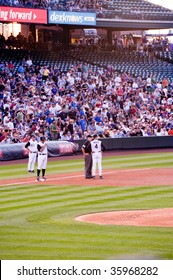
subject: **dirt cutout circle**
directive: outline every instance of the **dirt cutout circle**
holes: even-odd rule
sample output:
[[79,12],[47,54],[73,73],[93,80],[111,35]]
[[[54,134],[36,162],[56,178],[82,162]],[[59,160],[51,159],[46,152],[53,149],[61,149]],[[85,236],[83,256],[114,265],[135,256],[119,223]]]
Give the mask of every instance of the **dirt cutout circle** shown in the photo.
[[164,208],[162,209],[140,210],[118,211],[97,213],[84,215],[77,217],[76,220],[78,221],[103,225],[109,225],[138,226],[142,226],[163,227],[173,227],[173,208]]

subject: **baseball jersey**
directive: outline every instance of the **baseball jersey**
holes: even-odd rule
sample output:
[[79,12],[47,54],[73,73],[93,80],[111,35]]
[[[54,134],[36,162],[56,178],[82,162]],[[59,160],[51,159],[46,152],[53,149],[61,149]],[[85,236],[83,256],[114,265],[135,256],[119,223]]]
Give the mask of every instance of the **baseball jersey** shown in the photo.
[[25,146],[25,148],[26,148],[30,147],[28,148],[33,152],[37,152],[37,141],[33,141],[31,138]]
[[100,140],[95,140],[91,141],[91,149],[92,153],[98,153],[105,150],[105,148]]
[[[44,146],[45,142],[44,143],[40,141],[37,146],[38,150],[39,152],[40,150],[43,146]],[[41,153],[40,151],[40,154],[45,154],[46,156],[48,151],[47,148],[47,144]]]
[[85,153],[90,153],[91,152],[88,148],[88,147],[90,143],[91,142],[87,140],[82,146],[83,149],[84,147]]

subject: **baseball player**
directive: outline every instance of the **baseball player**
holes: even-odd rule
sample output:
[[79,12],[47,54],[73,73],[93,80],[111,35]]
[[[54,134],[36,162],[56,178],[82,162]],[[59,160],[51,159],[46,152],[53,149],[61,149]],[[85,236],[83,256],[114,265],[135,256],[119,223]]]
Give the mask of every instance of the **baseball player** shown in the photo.
[[84,144],[83,144],[81,149],[84,156],[85,164],[85,178],[87,179],[91,179],[92,177],[92,157],[91,152],[88,148],[88,146],[90,143],[92,139],[92,137],[93,136],[89,135],[88,134],[87,139]]
[[[42,136],[41,138],[40,136],[40,141],[37,145],[38,153],[38,159],[37,176],[36,181],[45,181],[46,179],[45,175],[47,164],[48,151],[46,142],[44,141],[46,140],[44,136]],[[42,169],[42,179],[40,179],[40,173]]]
[[28,166],[28,172],[34,173],[34,169],[36,160],[37,152],[37,143],[35,135],[31,135],[31,136],[30,140],[26,143],[25,147],[28,151],[29,155]]
[[98,141],[98,135],[96,134],[93,135],[93,139],[90,143],[88,147],[91,151],[92,155],[92,157],[93,166],[92,173],[94,179],[96,175],[96,167],[98,163],[99,175],[100,179],[103,179],[102,174],[102,152],[105,151],[105,147],[99,139]]

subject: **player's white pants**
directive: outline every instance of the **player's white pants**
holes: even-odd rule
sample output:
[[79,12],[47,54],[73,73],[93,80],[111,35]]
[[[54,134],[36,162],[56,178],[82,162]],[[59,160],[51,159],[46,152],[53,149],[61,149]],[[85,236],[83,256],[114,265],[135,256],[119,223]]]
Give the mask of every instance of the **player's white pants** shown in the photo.
[[36,160],[36,155],[38,154],[34,153],[29,153],[28,167],[28,171],[33,171],[34,169],[35,164]]
[[39,170],[44,169],[46,169],[47,163],[47,155],[38,155],[38,168]]
[[100,152],[96,153],[93,153],[92,156],[93,163],[92,172],[92,176],[96,176],[96,168],[98,163],[99,176],[102,176],[102,153]]

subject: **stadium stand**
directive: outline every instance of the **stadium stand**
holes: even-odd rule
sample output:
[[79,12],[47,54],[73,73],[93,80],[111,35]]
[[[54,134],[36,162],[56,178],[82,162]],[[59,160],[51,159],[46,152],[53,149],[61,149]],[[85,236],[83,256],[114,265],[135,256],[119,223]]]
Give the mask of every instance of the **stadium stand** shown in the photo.
[[0,5],[33,8],[40,8],[58,10],[64,11],[89,12],[96,12],[98,18],[102,17],[107,18],[113,18],[146,20],[161,20],[168,21],[173,20],[173,11],[158,5],[149,2],[144,0],[96,0],[63,0],[33,0],[35,1],[27,0],[28,1],[22,0],[0,0]]
[[139,1],[140,0],[116,0],[112,1],[108,1],[107,3],[108,3],[106,7],[107,11],[112,11],[112,14],[116,17],[121,17],[125,19],[147,19],[145,20],[151,19],[168,20],[172,20],[173,12],[168,9],[158,5],[156,5],[147,1],[143,0]]
[[76,60],[79,56],[81,60],[91,64],[97,65],[98,67],[102,67],[106,68],[110,63],[114,68],[115,70],[122,73],[127,72],[136,77],[140,76],[145,79],[150,75],[154,74],[157,80],[161,79],[166,75],[170,80],[173,75],[173,65],[167,61],[163,61],[157,58],[151,53],[149,54],[144,52],[142,55],[138,52],[134,51],[130,51],[126,49],[116,49],[108,51],[103,50],[98,52],[97,50],[93,51],[89,51],[86,49],[85,51],[81,50],[72,51],[72,57],[76,58]]
[[163,60],[173,64],[173,52],[169,51],[163,51],[165,52],[161,51],[157,52],[159,51],[157,51],[153,54],[155,54],[155,58],[156,57]]
[[[173,124],[172,108],[173,106],[173,82],[171,78],[173,75],[168,75],[172,68],[168,69],[170,64],[166,61],[159,60],[155,57],[141,56],[133,51],[126,50],[125,52],[121,50],[93,52],[93,46],[82,49],[73,46],[72,50],[55,53],[42,52],[23,50],[2,50],[0,60],[0,72],[1,76],[0,81],[0,106],[1,110],[0,119],[0,140],[2,144],[7,143],[25,142],[31,133],[36,133],[38,140],[41,135],[45,135],[48,140],[56,139],[67,140],[71,141],[79,139],[85,139],[88,133],[96,133],[105,138],[109,137],[114,138],[121,137],[170,135]],[[57,128],[57,134],[52,136],[51,127],[53,126]],[[164,78],[169,76],[170,79]]]
[[[85,139],[87,134],[97,133],[104,138],[113,138],[143,136],[159,136],[172,135],[173,121],[173,54],[169,42],[162,38],[157,39],[150,44],[145,43],[145,38],[141,38],[141,45],[137,47],[134,43],[132,37],[122,37],[114,39],[113,46],[99,37],[96,43],[93,37],[84,38],[66,48],[62,44],[54,45],[52,50],[48,52],[46,44],[35,43],[31,31],[26,39],[21,33],[15,37],[11,34],[6,41],[1,33],[0,42],[0,144],[26,142],[31,134],[35,133],[37,140],[43,135],[49,140],[72,140]],[[47,1],[12,1],[0,0],[0,5],[14,5],[14,6],[64,10],[69,11],[96,11],[98,17],[102,17],[141,20],[145,19],[158,20],[172,20],[172,11],[143,0],[86,1],[82,0],[74,1],[57,1],[53,0]]]

